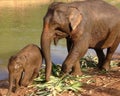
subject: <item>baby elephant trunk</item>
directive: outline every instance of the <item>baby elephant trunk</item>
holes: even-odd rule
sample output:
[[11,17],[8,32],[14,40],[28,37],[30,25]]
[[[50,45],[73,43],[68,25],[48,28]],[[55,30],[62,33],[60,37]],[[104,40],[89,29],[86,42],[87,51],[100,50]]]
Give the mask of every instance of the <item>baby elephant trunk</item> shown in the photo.
[[9,77],[9,88],[7,93],[6,96],[10,96],[11,94],[13,82],[13,79],[11,75]]

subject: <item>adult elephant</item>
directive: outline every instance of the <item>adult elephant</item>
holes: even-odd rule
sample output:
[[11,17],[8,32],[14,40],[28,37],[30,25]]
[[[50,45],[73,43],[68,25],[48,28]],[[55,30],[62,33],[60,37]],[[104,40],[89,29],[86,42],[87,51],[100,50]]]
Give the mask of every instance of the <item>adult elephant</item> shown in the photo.
[[[43,30],[41,38],[41,45],[43,53],[45,57],[46,67],[46,81],[48,81],[50,76],[52,63],[51,64],[50,47],[51,41],[54,40],[54,43],[57,44],[57,41],[62,38],[66,38],[68,51],[68,55],[63,63],[62,68],[62,72],[67,73],[69,73],[71,69],[73,69],[71,73],[77,75],[75,74],[81,75],[81,71],[79,61],[81,57],[85,54],[89,47],[95,50],[97,54],[99,62],[98,64],[98,68],[103,68],[107,70],[109,69],[109,67],[110,61],[114,52],[119,44],[120,40],[120,12],[118,9],[111,5],[101,0],[86,0],[84,1],[79,1],[68,3],[57,2],[50,5],[46,14],[44,18],[44,23]],[[107,48],[107,52],[106,56],[104,55],[103,50],[103,49]]]

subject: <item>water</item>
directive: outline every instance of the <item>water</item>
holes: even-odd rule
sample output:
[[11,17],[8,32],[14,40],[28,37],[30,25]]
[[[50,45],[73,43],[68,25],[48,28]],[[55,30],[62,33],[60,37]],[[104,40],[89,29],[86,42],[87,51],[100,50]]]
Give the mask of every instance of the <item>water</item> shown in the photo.
[[[53,46],[51,50],[52,56],[52,61],[56,64],[62,64],[66,57],[68,53],[66,47],[64,46],[60,46],[60,45],[56,47]],[[87,54],[86,52],[85,56],[89,55],[94,56],[96,56],[96,54],[94,50],[92,49],[88,49]],[[118,47],[115,52],[116,53],[120,53],[120,43]],[[104,51],[106,54],[106,49]]]
[[0,80],[4,80],[8,79],[8,72],[7,67],[0,66]]
[[[13,55],[21,49],[28,44],[33,43],[38,45],[39,47],[40,43],[40,37],[42,29],[42,22],[44,15],[46,12],[48,5],[42,5],[42,6],[38,4],[39,5],[34,6],[30,6],[26,8],[18,8],[20,7],[14,8],[7,8],[9,7],[4,8],[0,8],[0,80],[7,79],[8,77],[7,64],[9,59],[11,55]],[[56,64],[62,64],[66,57],[68,53],[64,42],[66,41],[61,39],[57,47],[56,46],[52,46],[52,52],[51,50],[52,56],[52,61]],[[92,50],[86,53],[88,54],[95,55],[94,51]],[[119,47],[117,50],[117,52],[120,52],[120,44]]]

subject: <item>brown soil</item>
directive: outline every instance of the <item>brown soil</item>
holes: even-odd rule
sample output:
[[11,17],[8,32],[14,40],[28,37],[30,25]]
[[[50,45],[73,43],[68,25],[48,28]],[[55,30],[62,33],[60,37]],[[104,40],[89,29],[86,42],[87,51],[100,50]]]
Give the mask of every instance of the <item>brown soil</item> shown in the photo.
[[[111,71],[107,73],[103,73],[92,71],[94,70],[89,70],[89,74],[91,74],[92,78],[91,77],[91,81],[93,81],[92,83],[88,84],[84,83],[83,87],[82,96],[120,96],[120,67],[113,67]],[[90,81],[90,78],[89,79]]]
[[[92,77],[84,79],[82,80],[83,84],[83,87],[81,88],[79,93],[74,94],[73,92],[69,91],[70,92],[65,92],[58,96],[120,96],[120,67],[113,67],[110,72],[104,73],[98,72],[98,69],[97,71],[93,69],[88,69],[88,71],[84,72],[84,74],[88,74]],[[7,80],[4,80],[0,81],[0,96],[5,96],[6,92],[7,94],[8,88],[8,84],[9,84]],[[16,92],[18,93],[12,93],[12,95],[10,96],[26,96],[26,94],[29,94],[27,93],[33,92],[34,89],[26,88],[21,88]],[[89,83],[86,83],[87,82]]]

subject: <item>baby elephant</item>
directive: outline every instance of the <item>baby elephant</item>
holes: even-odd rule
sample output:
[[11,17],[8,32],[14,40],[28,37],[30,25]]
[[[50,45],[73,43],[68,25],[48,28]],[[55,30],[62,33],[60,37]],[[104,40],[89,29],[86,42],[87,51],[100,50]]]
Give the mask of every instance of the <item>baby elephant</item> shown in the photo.
[[40,49],[37,45],[31,44],[30,44],[25,47],[19,52],[14,56],[12,56],[9,60],[8,66],[9,76],[9,89],[7,95],[8,96],[9,96],[12,90],[13,82],[14,80],[15,84],[16,90],[20,87],[18,86],[26,86],[32,82],[34,78],[38,76],[40,67],[41,67],[42,61],[42,55]]

